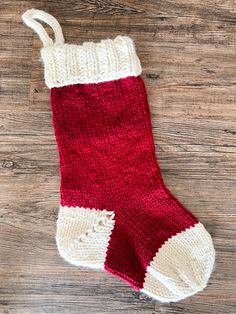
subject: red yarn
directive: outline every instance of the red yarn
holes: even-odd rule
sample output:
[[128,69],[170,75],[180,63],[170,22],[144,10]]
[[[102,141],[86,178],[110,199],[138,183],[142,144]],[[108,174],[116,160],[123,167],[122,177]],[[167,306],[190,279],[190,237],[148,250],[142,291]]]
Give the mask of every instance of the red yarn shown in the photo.
[[61,206],[74,206],[110,210],[115,212],[115,224],[109,243],[105,265],[105,269],[129,282],[132,286],[138,289],[142,289],[146,269],[164,242],[174,235],[197,223],[197,219],[183,207],[165,186],[156,160],[154,143],[151,128],[149,108],[144,84],[140,77],[130,77],[114,81],[95,84],[79,84],[51,89],[51,102],[53,114],[53,119],[60,159],[61,187]]

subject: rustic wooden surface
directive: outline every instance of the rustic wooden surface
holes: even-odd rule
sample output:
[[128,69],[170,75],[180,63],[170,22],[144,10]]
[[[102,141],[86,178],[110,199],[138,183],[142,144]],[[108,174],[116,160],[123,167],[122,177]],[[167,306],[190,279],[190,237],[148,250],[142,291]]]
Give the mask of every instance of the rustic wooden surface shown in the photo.
[[[236,1],[209,0],[143,1],[133,0],[69,1],[7,1],[3,0],[0,7],[1,53],[0,140],[0,206],[1,210],[0,245],[0,303],[0,313],[21,314],[54,313],[164,313],[169,314],[236,313],[235,293],[236,287],[235,273],[236,185]],[[207,288],[201,293],[175,304],[161,304],[133,291],[128,285],[110,275],[99,271],[81,270],[66,263],[58,256],[54,238],[59,195],[58,156],[51,121],[49,102],[49,92],[43,81],[43,73],[39,59],[40,42],[36,34],[22,24],[20,16],[27,9],[34,7],[45,10],[57,17],[63,28],[66,41],[81,44],[84,40],[97,40],[122,34],[130,35],[135,41],[143,68],[143,76],[148,90],[157,155],[166,183],[174,193],[206,226],[213,237],[217,254],[215,270]]]

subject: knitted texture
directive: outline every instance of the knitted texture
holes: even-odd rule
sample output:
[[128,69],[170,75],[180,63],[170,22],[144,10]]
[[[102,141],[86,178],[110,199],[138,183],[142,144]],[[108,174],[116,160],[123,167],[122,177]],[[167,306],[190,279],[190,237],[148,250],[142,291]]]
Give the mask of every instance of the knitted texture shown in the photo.
[[[183,208],[183,207],[164,185],[156,159],[154,143],[151,128],[149,108],[144,84],[140,77],[129,77],[118,80],[96,84],[77,84],[51,90],[51,101],[54,125],[60,156],[61,190],[61,206],[67,206],[85,208],[92,208],[110,210],[114,213],[114,225],[110,224],[112,232],[107,246],[107,239],[95,245],[88,233],[87,240],[95,251],[100,251],[105,245],[107,249],[106,256],[103,261],[105,269],[129,282],[134,288],[148,290],[144,284],[147,268],[151,263],[159,249],[172,238],[191,227],[199,226],[197,219]],[[201,286],[194,272],[198,264],[193,258],[197,253],[202,260],[199,246],[205,250],[205,243],[209,244],[208,249],[212,247],[207,234],[203,227],[201,237],[193,237],[193,241],[198,241],[193,248],[186,246],[186,252],[182,255],[176,254],[175,250],[167,250],[170,255],[165,261],[175,259],[175,271],[178,271],[178,257],[192,261],[194,267],[192,271],[184,273],[186,266],[184,263],[180,275],[175,279],[177,287],[183,281],[182,276],[186,276],[186,284],[192,281],[191,291],[199,290]],[[98,259],[95,253],[95,257],[87,261],[87,266],[98,264]],[[79,228],[73,227],[71,223],[66,226],[70,230],[74,228],[79,232],[82,228],[82,221]],[[181,252],[184,241],[180,241],[181,245],[177,245],[177,252]],[[78,209],[78,219],[83,220],[83,215]],[[78,255],[75,264],[83,265]],[[200,264],[199,269],[206,266],[206,260]],[[63,228],[57,230],[59,240]],[[64,257],[64,245],[60,251]],[[59,216],[59,221],[66,220]],[[82,255],[88,255],[85,250]],[[73,239],[79,238],[77,234]],[[192,266],[187,263],[190,270]]]
[[124,36],[118,36],[113,40],[109,39],[103,40],[99,43],[87,42],[82,45],[74,45],[68,44],[42,48],[41,52],[41,56],[44,63],[45,81],[48,87],[59,87],[71,84],[82,83],[87,83],[108,81],[132,75],[136,76],[141,73],[141,66],[136,54],[132,40],[128,37]]
[[[145,87],[139,74],[141,67],[131,39],[127,37],[118,37],[113,41],[107,40],[97,44],[87,43],[81,46],[69,46],[63,45],[59,48],[50,45],[43,48],[48,54],[43,59],[45,67],[45,78],[49,86],[54,86],[51,90],[51,102],[54,129],[59,152],[61,183],[60,187],[61,203],[58,217],[56,238],[58,249],[62,257],[73,265],[104,269],[127,282],[136,289],[140,290],[154,298],[164,302],[180,300],[201,290],[206,286],[213,267],[215,254],[211,238],[203,226],[170,192],[164,184],[155,155],[155,148],[152,134],[149,109]],[[35,14],[45,21],[41,16],[31,11],[30,16]],[[46,35],[38,30],[39,37]],[[29,26],[38,29],[32,22]],[[51,42],[43,37],[45,42]]]

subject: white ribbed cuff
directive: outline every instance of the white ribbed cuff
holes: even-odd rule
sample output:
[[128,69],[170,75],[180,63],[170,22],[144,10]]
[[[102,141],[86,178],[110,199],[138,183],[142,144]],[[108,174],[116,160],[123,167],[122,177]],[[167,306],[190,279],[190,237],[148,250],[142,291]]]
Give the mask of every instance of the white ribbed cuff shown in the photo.
[[[109,39],[103,40],[97,43],[90,42],[86,42],[81,45],[65,44],[62,30],[58,21],[51,15],[41,10],[31,9],[22,14],[22,18],[26,25],[33,29],[38,35],[44,46],[41,50],[41,55],[44,65],[45,80],[46,84],[49,88],[66,86],[67,85],[82,83],[98,83],[122,78],[130,76],[137,76],[141,74],[141,67],[140,62],[137,56],[133,42],[128,36],[118,36],[113,40]],[[46,23],[53,28],[55,40],[51,39],[45,29],[40,22]]]
[[137,56],[132,39],[126,36],[118,36],[113,40],[109,39],[103,40],[97,43],[90,42],[86,42],[81,45],[64,44],[59,46],[54,45],[54,46],[45,47],[41,49],[41,55],[44,65],[45,83],[50,88],[63,86],[80,83],[98,83],[122,78],[130,76],[137,76],[141,74],[141,67],[139,59]]

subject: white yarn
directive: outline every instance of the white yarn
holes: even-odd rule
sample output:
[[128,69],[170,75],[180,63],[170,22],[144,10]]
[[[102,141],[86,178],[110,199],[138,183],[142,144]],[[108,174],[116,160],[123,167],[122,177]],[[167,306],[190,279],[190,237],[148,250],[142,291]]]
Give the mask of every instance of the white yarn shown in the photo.
[[99,43],[87,42],[81,45],[77,45],[65,44],[60,47],[56,47],[42,48],[41,53],[42,59],[44,63],[44,72],[46,85],[50,88],[55,87],[59,87],[73,84],[98,83],[122,78],[130,76],[137,76],[141,74],[141,67],[140,62],[136,54],[132,40],[128,37],[124,36],[118,36],[113,40],[109,39],[103,40]]
[[192,295],[205,288],[214,266],[215,256],[215,252],[211,237],[202,224],[198,222],[195,226],[191,227],[171,238],[161,247],[147,269],[144,285],[141,291],[159,301],[164,302],[175,302]]
[[111,233],[115,223],[114,218],[114,212],[105,210],[88,209],[81,207],[62,207],[61,205],[59,212],[57,223],[56,240],[59,253],[65,260],[74,265],[99,269],[104,269],[104,264],[106,257],[106,253]]
[[[51,15],[41,10],[31,9],[25,12],[22,16],[22,18],[25,24],[34,30],[38,35],[44,46],[45,47],[47,47],[55,45],[63,45],[64,43],[64,38],[61,27],[57,20]],[[46,31],[40,23],[35,20],[36,19],[42,21],[46,23],[53,29],[55,36],[55,44],[53,41],[48,35]]]
[[[137,76],[141,74],[141,65],[136,53],[132,39],[126,36],[118,36],[113,40],[109,39],[103,40],[97,43],[90,42],[86,42],[81,45],[64,44],[64,39],[60,25],[54,17],[43,11],[31,9],[25,12],[22,16],[24,22],[38,34],[44,46],[41,50],[41,55],[44,65],[44,73],[46,85],[50,88],[82,83],[96,83],[114,80],[130,76]],[[55,44],[51,39],[41,24],[34,19],[40,20],[51,26],[55,34]]]

